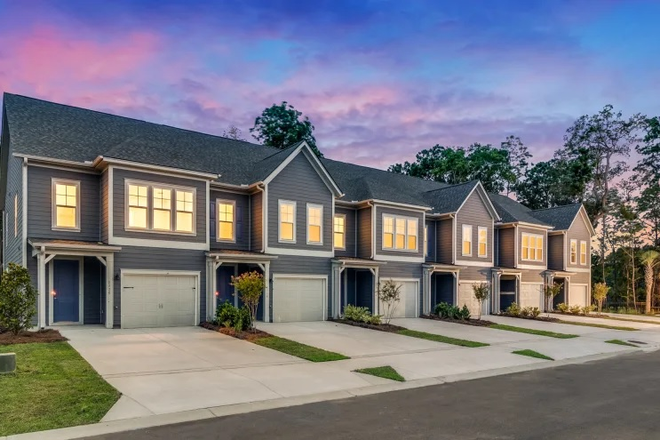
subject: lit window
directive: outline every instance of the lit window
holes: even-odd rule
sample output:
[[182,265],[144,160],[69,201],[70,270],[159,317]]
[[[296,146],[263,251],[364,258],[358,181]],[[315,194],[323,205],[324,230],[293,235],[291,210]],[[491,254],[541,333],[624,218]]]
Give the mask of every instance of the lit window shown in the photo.
[[319,205],[315,205],[307,204],[307,244],[322,244],[322,229],[323,207]]
[[418,220],[414,218],[402,217],[387,215],[383,215],[383,249],[390,249],[416,251],[418,247]]
[[472,225],[462,225],[462,256],[472,256]]
[[478,257],[487,257],[487,251],[488,235],[486,227],[478,227]]
[[234,231],[235,217],[235,206],[234,202],[228,201],[217,201],[218,217],[218,239],[221,240],[234,241],[235,239]]
[[148,186],[130,184],[128,187],[128,204],[129,208],[128,215],[128,226],[134,228],[140,228],[145,229],[147,228],[148,200]]
[[296,206],[295,202],[281,201],[279,203],[279,241],[295,242],[295,216]]
[[76,229],[79,227],[78,222],[78,206],[79,199],[78,195],[79,187],[79,182],[72,182],[54,181],[54,188],[55,199],[54,210],[54,226],[58,228]]
[[384,232],[383,243],[383,247],[387,249],[392,249],[394,246],[394,218],[390,216],[384,216],[383,227]]
[[345,225],[346,219],[345,215],[334,215],[334,247],[338,249],[345,249],[346,246],[345,241]]
[[162,230],[169,231],[172,229],[171,220],[171,189],[167,189],[154,187],[153,190],[153,230]]
[[406,219],[407,227],[407,231],[406,250],[416,250],[417,248],[418,223],[416,219]]
[[190,191],[176,190],[176,231],[183,232],[193,232],[194,203],[193,192]]
[[570,243],[570,263],[573,264],[577,264],[577,240],[571,238]]
[[530,261],[543,261],[543,236],[539,235],[526,233],[522,233],[522,259]]
[[580,244],[580,264],[582,265],[586,265],[587,263],[587,245],[586,241],[581,241]]

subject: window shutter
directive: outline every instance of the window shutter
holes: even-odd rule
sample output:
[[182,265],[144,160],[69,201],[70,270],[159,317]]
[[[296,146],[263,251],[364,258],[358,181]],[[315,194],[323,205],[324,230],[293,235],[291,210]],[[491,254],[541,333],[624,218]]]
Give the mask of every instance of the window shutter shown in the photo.
[[217,219],[217,215],[216,202],[211,200],[210,205],[210,235],[211,239],[215,239],[216,237]]
[[243,229],[244,225],[243,216],[243,208],[240,206],[236,206],[236,214],[235,212],[236,218],[236,241],[238,242],[242,240],[243,236]]

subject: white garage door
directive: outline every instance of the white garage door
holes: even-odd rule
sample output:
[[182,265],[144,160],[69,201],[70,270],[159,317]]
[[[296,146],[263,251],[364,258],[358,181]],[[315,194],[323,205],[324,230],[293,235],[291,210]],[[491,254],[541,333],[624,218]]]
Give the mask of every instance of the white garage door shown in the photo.
[[122,280],[121,305],[121,328],[161,327],[184,326],[197,325],[196,319],[197,275],[182,275],[174,273],[160,274],[133,273],[123,275]]
[[537,307],[541,308],[543,299],[543,284],[521,283],[520,288],[520,307]]
[[273,322],[300,322],[321,321],[325,318],[327,291],[327,281],[325,277],[291,277],[275,276],[273,283]]
[[585,306],[587,305],[587,285],[581,284],[572,284],[571,282],[570,287],[569,299],[568,301],[570,305],[574,305]]
[[[418,308],[419,286],[418,281],[400,281],[394,280],[397,284],[401,286],[400,293],[400,300],[395,304],[392,316],[393,318],[414,317],[418,317]],[[379,306],[379,314],[384,315],[387,307],[381,302]]]

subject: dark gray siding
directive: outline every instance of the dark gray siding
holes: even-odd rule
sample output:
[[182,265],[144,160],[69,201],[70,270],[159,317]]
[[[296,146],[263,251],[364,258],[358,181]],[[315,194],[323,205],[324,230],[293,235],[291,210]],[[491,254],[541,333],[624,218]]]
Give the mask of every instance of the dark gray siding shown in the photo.
[[427,237],[427,243],[428,251],[425,260],[429,262],[436,261],[436,221],[426,221],[426,229],[428,234]]
[[109,222],[108,209],[109,183],[109,175],[107,170],[101,174],[100,179],[100,236],[102,242],[107,243],[108,239]]
[[[273,247],[303,249],[321,251],[332,251],[332,205],[333,195],[306,157],[307,152],[297,155],[267,186],[268,210],[268,244]],[[279,215],[278,203],[279,199],[296,202],[296,243],[278,243],[278,229]],[[323,245],[307,245],[307,203],[323,205]]]
[[[155,240],[161,240],[202,243],[206,241],[206,223],[208,215],[208,204],[206,200],[206,183],[202,181],[167,176],[114,168],[113,173],[113,230],[114,236]],[[144,182],[193,188],[196,190],[195,216],[196,222],[196,230],[194,235],[184,234],[132,231],[125,230],[125,187],[126,179],[140,180]]]
[[372,258],[372,207],[356,210],[357,218],[357,234],[356,238],[357,252],[357,257],[362,258]]
[[[233,193],[215,190],[211,190],[210,195],[210,205],[209,209],[210,217],[210,245],[211,249],[222,249],[249,250],[250,232],[250,218],[249,195]],[[235,242],[223,241],[217,241],[217,235],[218,222],[217,213],[217,200],[226,200],[235,202]]]
[[452,235],[453,237],[453,219],[445,219],[437,222],[436,247],[437,245],[437,261],[441,263],[450,264],[453,262],[453,257],[454,253]]
[[[547,248],[548,244],[546,231],[542,229],[531,228],[525,227],[518,227],[518,265],[528,265],[541,266],[545,267],[547,260]],[[527,233],[540,235],[544,237],[543,260],[541,261],[531,261],[522,259],[522,236],[523,232]]]
[[557,235],[548,235],[548,269],[562,270],[564,262],[564,234],[559,234]]
[[[204,251],[185,250],[162,248],[153,248],[126,246],[122,246],[122,250],[114,255],[115,271],[118,272],[123,269],[179,270],[200,272],[200,289],[199,293],[200,319],[204,319],[206,315],[206,290],[205,286],[206,268],[206,259]],[[114,326],[121,326],[121,280],[115,280],[114,285]]]
[[[391,208],[390,207],[376,206],[376,253],[380,255],[394,255],[406,257],[423,257],[423,238],[424,216],[422,212]],[[383,214],[389,214],[406,217],[416,218],[418,222],[417,241],[417,251],[412,252],[399,250],[397,251],[383,249],[382,245],[383,239]]]
[[[23,265],[23,250],[27,243],[23,243],[22,231],[23,225],[23,214],[22,173],[23,167],[21,159],[10,156],[8,160],[7,181],[7,189],[5,201],[6,218],[5,233],[6,240],[5,249],[6,255],[3,256],[5,265],[11,262]],[[18,197],[17,210],[18,214],[16,217],[14,211],[15,203],[14,199],[16,195]],[[36,285],[36,277],[33,279]]]
[[[567,245],[566,254],[567,268],[570,272],[570,268],[586,268],[590,267],[591,259],[591,237],[589,231],[585,222],[581,215],[578,214],[571,227],[567,232]],[[577,264],[570,264],[570,242],[571,238],[577,240],[578,246]],[[580,241],[585,241],[587,244],[587,258],[586,265],[580,265]]]
[[480,267],[472,266],[461,270],[459,274],[459,279],[462,281],[490,281],[491,269],[486,267]]
[[[493,262],[493,219],[484,202],[477,191],[473,191],[456,215],[457,226],[456,231],[457,255],[457,260],[488,262]],[[462,225],[472,225],[472,251],[471,256],[462,256]],[[487,257],[478,257],[478,227],[487,227]]]
[[[99,189],[100,181],[99,175],[48,168],[28,166],[28,237],[48,238],[90,241],[100,241],[100,216],[100,193]],[[52,178],[65,179],[80,182],[80,231],[53,230],[52,225],[53,202],[52,197]]]
[[257,192],[251,196],[250,206],[251,204],[251,232],[250,237],[251,241],[250,246],[251,250],[256,251],[263,251],[263,211],[262,206],[263,196],[263,192]]
[[83,263],[84,309],[84,324],[100,324],[104,323],[105,301],[105,266],[102,266],[98,259],[94,257],[85,257]]
[[497,229],[498,237],[498,247],[499,245],[498,253],[499,261],[497,262],[497,266],[513,268],[515,264],[515,241],[514,243],[515,232],[515,228],[501,228]]
[[[35,290],[38,288],[38,281],[37,270],[38,272],[37,263],[37,257],[28,257],[27,262],[27,267],[31,280],[33,286]],[[39,299],[39,295],[37,295],[36,300],[36,306],[37,312],[32,320],[32,324],[37,327],[38,323]],[[48,298],[47,298],[46,305],[46,314],[48,311]],[[46,270],[46,280],[48,280],[48,270]],[[46,265],[47,269],[49,265]]]
[[352,209],[337,207],[336,206],[335,211],[336,214],[340,214],[345,216],[345,224],[346,232],[345,239],[346,245],[344,250],[340,249],[335,249],[335,255],[345,257],[356,257],[356,211]]

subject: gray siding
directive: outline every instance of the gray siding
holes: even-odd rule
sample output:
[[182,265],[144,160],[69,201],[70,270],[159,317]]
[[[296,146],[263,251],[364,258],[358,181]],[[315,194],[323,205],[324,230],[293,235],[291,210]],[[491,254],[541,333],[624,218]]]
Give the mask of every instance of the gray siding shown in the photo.
[[107,243],[108,239],[109,222],[108,209],[109,181],[109,175],[107,170],[101,174],[100,179],[100,236],[102,242]]
[[[5,265],[11,262],[23,265],[23,255],[24,247],[28,244],[23,242],[22,232],[23,224],[23,212],[22,175],[23,169],[22,160],[14,157],[10,156],[8,160],[7,181],[7,189],[5,201],[6,219],[6,230],[5,234],[6,238],[4,261]],[[18,214],[15,218],[14,205],[14,197],[18,195]],[[33,279],[36,285],[36,270]],[[16,235],[13,233],[17,231]]]
[[[206,223],[208,216],[208,204],[206,198],[206,183],[201,181],[128,170],[113,168],[113,230],[114,236],[155,240],[161,240],[202,243],[206,241]],[[195,188],[196,194],[195,212],[196,230],[194,235],[140,231],[125,231],[125,187],[126,179],[138,180],[151,183]]]
[[[215,190],[211,190],[210,195],[209,209],[210,217],[210,245],[211,249],[250,250],[250,218],[249,195],[233,193]],[[218,220],[217,213],[217,200],[233,201],[235,204],[235,209],[234,213],[235,219],[235,241],[217,241]]]
[[436,261],[436,221],[426,221],[426,229],[428,232],[427,239],[428,247],[428,251],[425,260],[428,262],[432,262]]
[[[118,272],[122,269],[175,270],[193,271],[200,272],[199,300],[200,308],[200,319],[204,319],[206,315],[206,289],[205,285],[206,271],[206,260],[205,253],[201,251],[160,248],[151,248],[127,246],[122,246],[122,250],[115,254],[115,271]],[[121,280],[114,280],[114,326],[121,326]]]
[[515,244],[514,240],[515,236],[515,228],[501,228],[497,229],[498,239],[498,256],[499,260],[496,264],[502,267],[507,267],[511,268],[515,266]]
[[524,269],[521,274],[521,282],[535,282],[542,283],[544,280],[543,274],[545,270],[541,269],[538,270]]
[[[100,240],[100,203],[99,190],[100,180],[99,175],[48,168],[28,166],[28,237],[91,241],[95,242]],[[80,231],[53,230],[52,225],[53,204],[52,189],[52,178],[66,179],[80,182]]]
[[[493,262],[493,219],[486,207],[478,192],[474,191],[468,198],[456,215],[457,226],[456,231],[457,255],[457,260],[488,262]],[[472,251],[471,256],[462,256],[462,225],[472,225]],[[487,257],[478,257],[478,227],[487,227]]]
[[459,274],[459,281],[490,281],[491,268],[485,267],[470,266],[466,268],[461,270]]
[[452,236],[453,238],[453,219],[438,220],[436,231],[437,261],[446,264],[452,264],[454,252]]
[[[332,251],[332,205],[333,195],[311,164],[305,155],[305,152],[296,156],[267,186],[268,210],[268,244],[273,247],[302,249],[322,251]],[[283,200],[296,202],[296,243],[279,243],[278,228],[279,216],[278,201]],[[307,245],[307,203],[323,205],[323,245]]]
[[263,207],[262,203],[263,199],[263,192],[257,192],[251,196],[250,204],[251,214],[251,232],[250,237],[251,241],[250,245],[250,249],[254,251],[263,251]]
[[570,282],[576,284],[590,284],[591,282],[591,273],[589,272],[578,272],[573,275],[570,276]]
[[[585,222],[581,215],[578,215],[571,226],[571,227],[567,232],[567,242],[566,256],[567,268],[570,272],[570,268],[586,268],[590,267],[591,261],[591,237],[589,231]],[[577,240],[578,246],[577,264],[570,264],[570,242],[571,238]],[[580,241],[586,241],[587,245],[587,258],[586,265],[579,265],[580,249]]]
[[357,257],[362,258],[368,258],[372,257],[372,207],[356,210],[357,220],[356,237]]
[[564,262],[564,234],[559,234],[557,235],[548,235],[548,269],[562,270]]
[[[548,246],[547,234],[545,230],[525,227],[518,227],[518,254],[519,252],[518,261],[518,265],[532,265],[537,266],[546,267]],[[543,261],[538,261],[522,260],[522,234],[527,233],[540,235],[544,237],[543,257]]]
[[[405,257],[423,257],[423,243],[424,221],[424,215],[422,212],[391,208],[390,207],[376,206],[376,238],[376,254],[383,255],[393,255]],[[417,250],[415,251],[391,250],[383,249],[383,214],[390,214],[405,217],[416,218],[418,222],[417,241]]]
[[344,250],[338,249],[335,250],[335,255],[345,257],[356,257],[356,235],[357,230],[356,225],[356,211],[352,209],[337,207],[336,206],[335,211],[336,214],[340,214],[345,216],[345,243],[346,245]]

